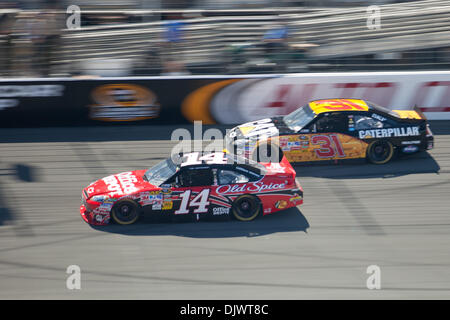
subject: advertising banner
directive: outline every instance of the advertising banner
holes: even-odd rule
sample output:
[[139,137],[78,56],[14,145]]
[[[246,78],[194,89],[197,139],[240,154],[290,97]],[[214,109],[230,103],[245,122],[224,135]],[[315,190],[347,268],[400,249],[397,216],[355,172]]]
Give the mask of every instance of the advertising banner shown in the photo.
[[390,109],[408,110],[418,106],[430,120],[450,120],[450,72],[372,72],[370,73],[315,73],[280,75],[202,76],[131,77],[84,79],[63,78],[59,79],[28,79],[0,80],[0,127],[87,125],[131,123],[156,124],[181,124],[201,120],[205,124],[237,124],[278,115],[285,115],[313,100],[332,98],[362,99],[370,101]]
[[190,120],[202,120],[206,123],[237,124],[274,116],[287,114],[313,100],[336,98],[359,99],[367,100],[390,109],[409,110],[417,106],[423,111],[429,119],[438,120],[450,119],[450,72],[399,72],[395,73],[343,73],[297,74],[268,78],[253,78],[218,81],[195,90],[183,101],[182,108],[183,115]]

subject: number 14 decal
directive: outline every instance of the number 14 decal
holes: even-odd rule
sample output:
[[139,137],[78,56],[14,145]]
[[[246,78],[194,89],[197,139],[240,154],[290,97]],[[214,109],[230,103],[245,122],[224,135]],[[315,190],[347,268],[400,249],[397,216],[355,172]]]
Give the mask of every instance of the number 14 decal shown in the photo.
[[345,157],[345,153],[337,135],[334,134],[330,135],[316,135],[311,138],[311,143],[314,145],[318,145],[321,147],[314,150],[316,154],[319,158],[329,158],[337,156],[340,157]]
[[179,209],[174,212],[176,214],[189,214],[189,207],[198,207],[192,213],[206,213],[208,210],[208,206],[210,203],[208,199],[210,191],[209,189],[204,189],[196,195],[192,200],[190,200],[191,194],[191,190],[187,190],[180,194],[181,200],[182,198],[181,204]]

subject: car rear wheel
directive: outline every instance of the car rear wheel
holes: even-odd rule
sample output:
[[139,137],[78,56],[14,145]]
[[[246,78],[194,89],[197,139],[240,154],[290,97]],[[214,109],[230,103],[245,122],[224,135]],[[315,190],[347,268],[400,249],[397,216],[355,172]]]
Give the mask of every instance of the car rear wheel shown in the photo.
[[128,225],[136,222],[140,215],[140,208],[135,201],[129,199],[125,199],[120,201],[113,206],[111,213],[112,219],[117,223],[123,225]]
[[243,221],[250,221],[255,219],[260,213],[261,209],[261,205],[259,200],[257,197],[250,195],[242,195],[236,199],[233,203],[232,208],[232,213],[234,217],[238,220]]
[[274,162],[276,163],[281,161],[283,157],[283,153],[282,150],[275,145],[267,143],[263,143],[257,147],[253,153],[253,160],[254,160],[258,162],[266,162],[264,163]]
[[376,141],[374,141],[370,143],[367,149],[367,158],[369,162],[376,164],[384,164],[388,162],[393,158],[394,152],[394,148],[392,144],[388,141],[380,140]]

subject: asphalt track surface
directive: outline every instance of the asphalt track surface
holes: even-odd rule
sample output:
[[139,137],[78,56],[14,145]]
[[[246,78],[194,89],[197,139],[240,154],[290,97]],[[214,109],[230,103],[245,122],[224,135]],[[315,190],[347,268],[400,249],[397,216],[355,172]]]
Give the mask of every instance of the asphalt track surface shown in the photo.
[[[92,181],[113,173],[148,167],[168,156],[174,143],[169,140],[173,127],[121,126],[117,127],[0,129],[0,299],[419,299],[450,299],[450,124],[446,122],[432,122],[437,147],[430,152],[419,154],[380,166],[363,163],[325,166],[296,167],[299,179],[305,190],[305,205],[246,223],[234,221],[167,224],[142,223],[125,227],[115,225],[93,229],[80,218],[79,211],[81,189]],[[70,264],[81,267],[81,290],[66,289],[67,268]],[[367,268],[375,264],[381,269],[381,290],[370,290],[366,288]]]

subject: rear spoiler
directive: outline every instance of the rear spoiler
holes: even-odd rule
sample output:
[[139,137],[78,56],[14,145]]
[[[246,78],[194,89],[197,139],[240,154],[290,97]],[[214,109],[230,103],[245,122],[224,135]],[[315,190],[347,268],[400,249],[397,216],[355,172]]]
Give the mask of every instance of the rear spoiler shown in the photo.
[[415,105],[413,109],[413,110],[417,112],[423,120],[427,120],[427,117],[425,115],[417,105]]

